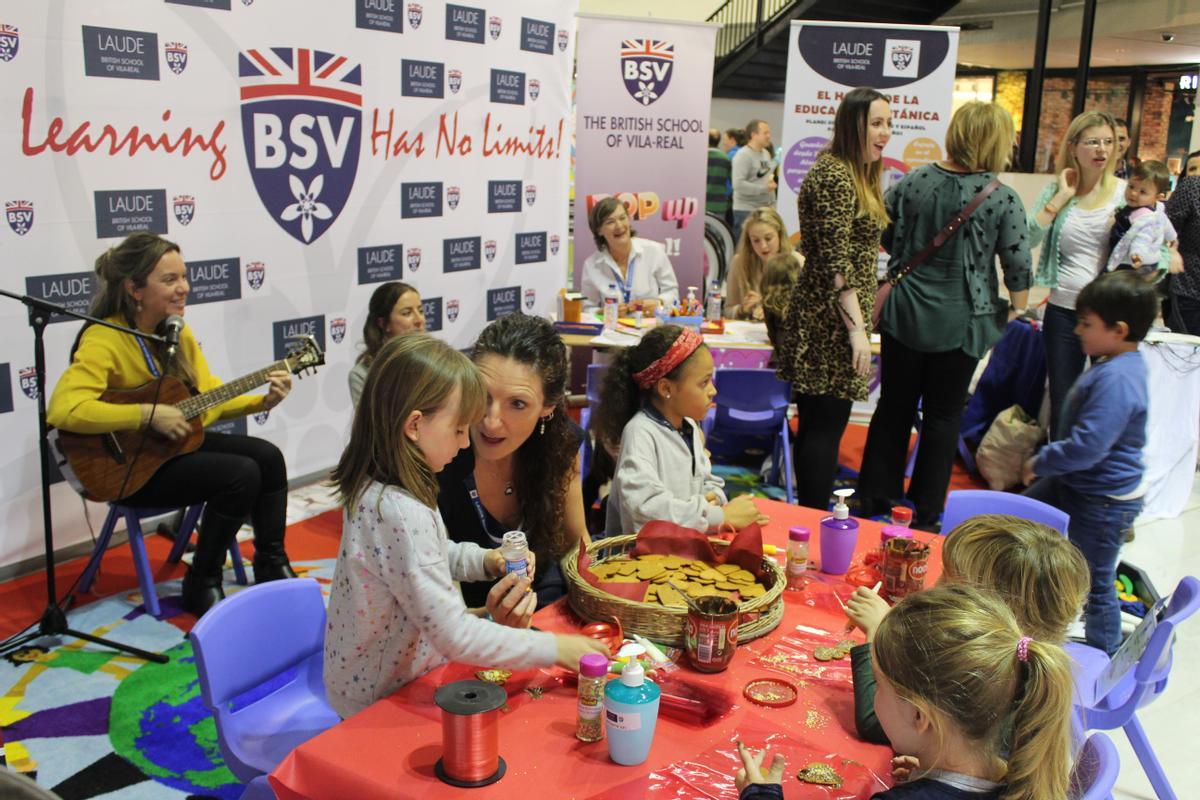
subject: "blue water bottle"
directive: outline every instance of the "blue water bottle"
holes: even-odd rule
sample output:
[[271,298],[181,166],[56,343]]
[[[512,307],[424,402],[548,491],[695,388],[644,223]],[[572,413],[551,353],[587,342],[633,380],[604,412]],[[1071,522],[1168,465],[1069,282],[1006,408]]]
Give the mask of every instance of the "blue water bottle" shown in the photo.
[[654,733],[659,709],[661,690],[651,681],[646,680],[643,667],[636,659],[632,659],[623,670],[620,679],[609,681],[605,690],[605,727],[612,761],[624,765],[637,765],[647,760]]

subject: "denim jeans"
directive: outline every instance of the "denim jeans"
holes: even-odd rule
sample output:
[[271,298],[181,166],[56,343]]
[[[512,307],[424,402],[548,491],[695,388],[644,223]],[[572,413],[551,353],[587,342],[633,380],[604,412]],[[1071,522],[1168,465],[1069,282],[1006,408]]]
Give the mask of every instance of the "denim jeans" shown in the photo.
[[1088,645],[1102,650],[1111,655],[1121,643],[1121,627],[1120,608],[1114,585],[1120,549],[1126,531],[1131,527],[1143,504],[1141,499],[1120,501],[1104,496],[1086,495],[1066,486],[1058,477],[1040,478],[1025,491],[1025,495],[1056,507],[1070,515],[1068,531],[1070,541],[1078,547],[1088,564],[1091,581],[1085,613],[1085,638]]
[[735,246],[740,240],[741,230],[745,221],[752,212],[750,211],[733,210],[732,215],[733,223],[732,230]]
[[1064,436],[1065,432],[1060,430],[1060,423],[1067,396],[1076,379],[1082,374],[1086,360],[1079,338],[1073,333],[1076,323],[1076,311],[1048,303],[1045,311],[1042,338],[1046,356],[1049,385],[1050,415],[1050,440],[1054,441]]

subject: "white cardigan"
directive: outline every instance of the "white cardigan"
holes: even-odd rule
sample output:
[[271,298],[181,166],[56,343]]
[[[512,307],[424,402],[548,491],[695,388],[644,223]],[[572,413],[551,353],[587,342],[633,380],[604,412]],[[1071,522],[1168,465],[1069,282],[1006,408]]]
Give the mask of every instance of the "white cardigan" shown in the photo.
[[[664,305],[670,306],[680,298],[678,283],[674,270],[663,246],[657,242],[634,237],[628,268],[633,272],[630,296],[632,300],[657,299]],[[623,282],[619,268],[607,250],[598,250],[586,259],[582,268],[581,291],[584,296],[585,309],[593,310],[603,305],[605,296],[613,296],[620,302],[625,302],[622,286]]]

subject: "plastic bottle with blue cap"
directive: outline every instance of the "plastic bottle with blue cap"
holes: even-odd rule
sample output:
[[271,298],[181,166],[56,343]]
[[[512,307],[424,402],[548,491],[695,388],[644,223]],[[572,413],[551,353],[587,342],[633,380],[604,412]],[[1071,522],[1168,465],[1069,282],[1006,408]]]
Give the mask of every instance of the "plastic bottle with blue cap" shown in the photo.
[[605,688],[605,730],[609,745],[610,756],[614,762],[624,765],[635,765],[643,763],[647,759],[655,731],[661,696],[661,691],[655,683],[646,679],[644,668],[635,657],[624,668],[619,679],[610,681]]

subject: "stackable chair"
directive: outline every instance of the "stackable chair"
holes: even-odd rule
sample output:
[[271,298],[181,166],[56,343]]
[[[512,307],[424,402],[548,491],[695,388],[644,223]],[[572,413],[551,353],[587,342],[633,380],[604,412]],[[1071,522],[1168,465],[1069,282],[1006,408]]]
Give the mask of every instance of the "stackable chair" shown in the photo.
[[[80,592],[89,592],[93,584],[101,561],[106,551],[119,519],[125,519],[129,542],[146,612],[156,618],[163,618],[144,541],[141,520],[176,512],[175,508],[149,508],[128,506],[111,501],[108,513],[79,584]],[[175,537],[175,543],[167,559],[168,563],[178,563],[204,508],[204,504],[200,503],[184,509],[183,518]],[[229,549],[237,582],[243,586],[248,583],[238,542],[234,539],[230,544]]]
[[716,456],[735,456],[744,452],[743,442],[747,436],[774,436],[771,482],[778,483],[782,466],[787,503],[795,503],[792,460],[787,412],[790,401],[790,384],[777,378],[773,370],[761,369],[718,369],[715,375],[717,390],[715,411],[707,415],[702,425],[706,438],[706,447]]
[[323,654],[326,614],[319,583],[311,579],[291,579],[258,584],[220,601],[201,617],[188,636],[192,643],[203,703],[214,715],[220,751],[229,770],[244,783],[269,773],[293,749],[341,720],[327,702],[323,680]]
[[1200,609],[1200,579],[1188,576],[1182,579],[1171,596],[1165,613],[1157,625],[1141,657],[1119,682],[1102,697],[1096,697],[1095,681],[1107,665],[1109,657],[1101,651],[1078,643],[1070,642],[1064,647],[1074,661],[1077,686],[1077,711],[1082,717],[1084,727],[1089,730],[1111,730],[1123,728],[1159,800],[1173,799],[1177,797],[1166,777],[1136,714],[1137,710],[1155,700],[1165,689],[1172,665],[1175,627]]
[[597,407],[600,401],[600,392],[604,374],[609,366],[600,364],[588,364],[586,375],[586,390],[587,406],[581,410],[580,424],[584,431],[584,436],[580,451],[581,465],[581,475],[586,476],[590,471],[593,444],[588,428],[593,409]]
[[949,493],[942,517],[941,533],[947,534],[966,519],[985,514],[1004,514],[1041,523],[1067,536],[1069,515],[1054,507],[1035,499],[1012,493],[986,490],[958,490]]
[[1072,772],[1072,787],[1075,791],[1077,800],[1111,800],[1111,793],[1119,774],[1120,762],[1116,748],[1112,741],[1103,733],[1095,733],[1085,741]]

